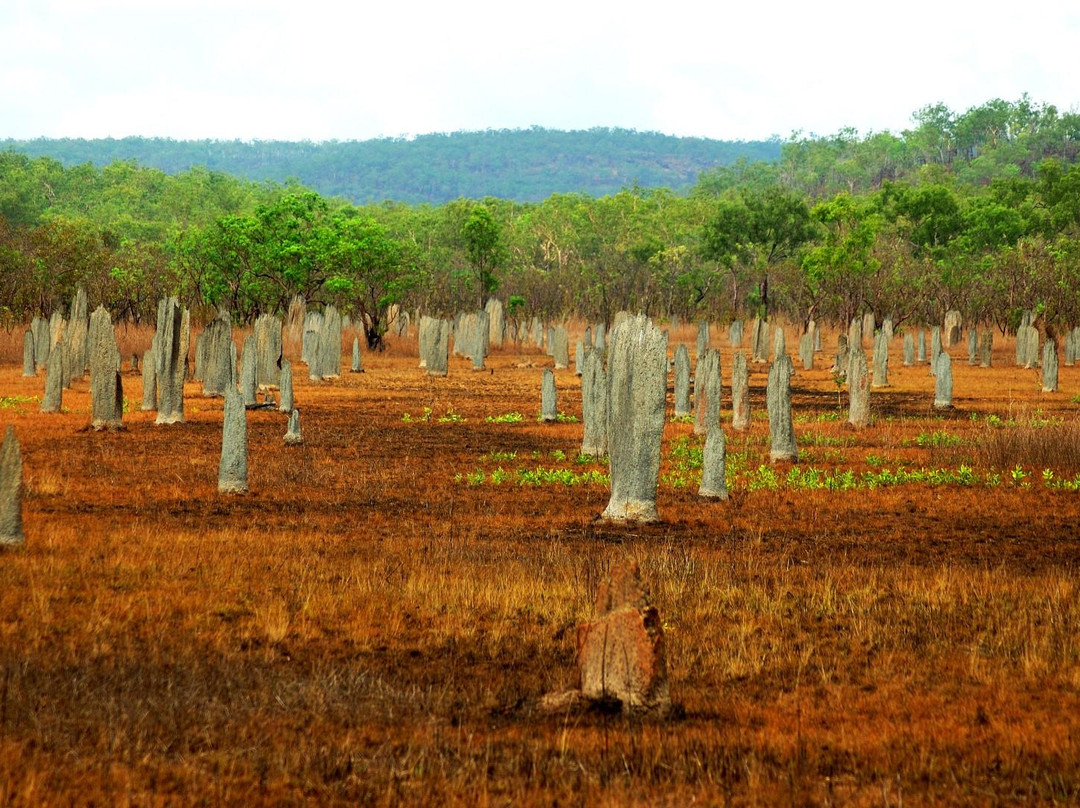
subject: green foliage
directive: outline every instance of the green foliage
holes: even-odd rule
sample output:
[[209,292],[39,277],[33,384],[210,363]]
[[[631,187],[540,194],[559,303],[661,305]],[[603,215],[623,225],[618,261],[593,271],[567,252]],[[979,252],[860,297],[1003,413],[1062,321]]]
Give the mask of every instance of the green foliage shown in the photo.
[[[177,294],[188,306],[220,306],[240,322],[286,307],[296,293],[315,306],[333,303],[363,328],[369,349],[382,346],[392,305],[446,316],[481,305],[498,293],[514,325],[575,314],[607,323],[618,310],[718,320],[782,311],[791,321],[845,322],[867,310],[891,313],[895,322],[939,322],[946,308],[959,308],[966,320],[1005,327],[1026,307],[1059,332],[1080,321],[1080,116],[1022,98],[1013,103],[996,99],[958,114],[939,104],[918,109],[909,131],[861,136],[850,128],[822,138],[796,134],[784,143],[746,144],[722,157],[713,143],[616,130],[462,133],[364,144],[184,143],[162,140],[8,142],[17,151],[0,152],[0,320],[6,328],[65,306],[80,283],[118,319],[144,320],[164,294]],[[270,164],[289,166],[275,181],[252,183],[211,170],[227,164],[271,178]],[[395,156],[418,154],[427,174]],[[369,185],[357,193],[356,175]]]
[[756,297],[762,313],[767,315],[770,309],[769,296],[769,275],[774,266],[790,258],[813,236],[814,227],[805,197],[795,192],[775,185],[763,189],[741,188],[734,198],[724,198],[717,203],[713,214],[704,224],[701,237],[703,255],[729,268],[743,267],[754,280]]
[[491,423],[503,424],[516,423],[520,423],[524,421],[524,415],[518,412],[511,412],[493,416],[487,416],[484,422]]
[[[720,141],[607,128],[568,132],[535,127],[527,130],[496,130],[423,135],[417,137],[319,143],[270,141],[181,141],[159,138],[6,140],[0,145],[32,157],[48,157],[56,167],[134,161],[172,175],[200,166],[250,180],[286,183],[293,178],[324,195],[340,197],[357,204],[378,203],[390,198],[407,204],[443,204],[455,199],[493,197],[536,202],[557,193],[580,192],[598,196],[615,193],[634,184],[688,191],[701,171],[742,161],[749,170],[780,155],[780,141]],[[30,214],[42,203],[32,197],[23,202]]]
[[943,448],[951,448],[963,445],[964,441],[961,437],[938,430],[930,433],[924,432],[919,433],[914,440],[914,444],[920,448],[930,448],[934,449]]
[[479,307],[482,308],[488,296],[498,288],[498,281],[495,275],[495,270],[504,259],[505,253],[500,225],[486,204],[476,204],[471,207],[462,226],[462,234],[466,254],[475,274],[479,299]]
[[518,453],[514,452],[491,451],[480,458],[480,462],[507,462],[516,459]]

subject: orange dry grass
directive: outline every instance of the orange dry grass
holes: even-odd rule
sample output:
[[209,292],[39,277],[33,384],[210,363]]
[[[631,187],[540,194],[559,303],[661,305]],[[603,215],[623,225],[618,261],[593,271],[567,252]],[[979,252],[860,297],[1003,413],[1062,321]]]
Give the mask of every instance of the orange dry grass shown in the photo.
[[[1080,578],[1076,569],[1078,495],[1041,489],[909,485],[873,491],[737,491],[729,504],[700,502],[688,488],[660,487],[661,526],[617,528],[596,523],[607,492],[596,486],[530,488],[454,483],[489,451],[516,451],[525,465],[550,463],[551,451],[577,454],[581,424],[538,425],[539,369],[547,358],[508,349],[489,359],[493,373],[472,373],[457,359],[448,379],[430,380],[417,371],[414,346],[393,341],[387,354],[364,357],[367,373],[316,386],[295,372],[306,444],[283,448],[284,418],[273,411],[249,413],[250,496],[224,498],[215,492],[222,406],[188,385],[187,425],[154,428],[152,414],[128,413],[121,434],[91,433],[86,381],[64,396],[68,413],[47,417],[25,402],[0,410],[0,427],[13,422],[25,449],[27,548],[0,555],[0,805],[135,803],[518,804],[836,804],[1065,802],[1080,798]],[[955,363],[958,414],[934,415],[926,368],[891,368],[892,389],[872,393],[879,423],[857,434],[836,421],[798,423],[798,434],[820,436],[816,466],[865,470],[870,453],[908,459],[912,464],[985,463],[977,448],[988,427],[967,413],[1072,418],[1068,397],[1080,389],[1080,369],[1062,368],[1062,394],[1041,396],[1031,374],[1006,365],[986,371]],[[591,595],[609,565],[627,556],[638,558],[666,627],[672,691],[686,715],[665,724],[600,715],[539,716],[536,698],[572,683],[575,625],[589,615]],[[816,415],[835,409],[835,389],[826,369],[795,377],[796,413]],[[39,395],[42,383],[6,366],[0,375],[7,396]],[[729,434],[729,451],[766,452],[766,424],[757,420],[748,438]],[[561,411],[580,414],[580,392],[572,372],[558,372]],[[943,430],[965,438],[961,447],[919,448],[916,435]],[[427,408],[464,415],[464,423],[401,422]],[[485,424],[484,417],[514,411],[527,416],[521,424]],[[138,376],[124,375],[126,398],[141,401]],[[763,370],[754,369],[754,407],[762,409]],[[690,433],[689,424],[670,424],[665,441]]]

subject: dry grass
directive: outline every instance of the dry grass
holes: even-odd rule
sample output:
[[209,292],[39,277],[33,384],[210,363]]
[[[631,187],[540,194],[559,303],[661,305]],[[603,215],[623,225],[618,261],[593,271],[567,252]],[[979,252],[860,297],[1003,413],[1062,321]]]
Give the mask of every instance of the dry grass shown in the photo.
[[1036,419],[1033,426],[1030,420],[1013,426],[989,427],[978,441],[982,461],[993,468],[1007,469],[1019,464],[1027,468],[1050,469],[1072,475],[1080,473],[1080,422],[1073,420],[1066,422],[1041,422]]
[[[410,344],[392,342],[388,354],[364,357],[367,373],[312,387],[297,374],[306,445],[283,448],[284,419],[275,412],[250,413],[250,496],[221,498],[215,490],[222,403],[190,395],[187,425],[154,428],[151,415],[132,412],[118,435],[88,432],[86,382],[64,396],[67,413],[46,418],[31,407],[0,409],[0,427],[13,422],[25,449],[27,546],[0,556],[0,804],[690,804],[1000,804],[1074,802],[1080,799],[1080,582],[1076,493],[1002,483],[995,487],[915,484],[868,490],[742,490],[726,505],[699,501],[688,488],[660,487],[661,526],[616,529],[593,521],[607,499],[602,486],[472,486],[451,481],[492,451],[515,453],[526,464],[550,464],[553,452],[576,455],[581,424],[538,425],[539,371],[514,367],[546,358],[506,350],[488,361],[495,373],[474,375],[460,359],[446,380],[422,377]],[[1048,452],[1075,434],[1068,397],[1080,387],[1080,369],[1061,368],[1062,394],[1042,397],[1024,373],[1006,365],[986,371],[954,364],[959,411],[942,417],[929,409],[933,383],[922,368],[892,370],[893,388],[872,393],[879,422],[858,434],[832,418],[836,396],[826,369],[799,373],[794,382],[798,431],[821,469],[867,471],[888,464],[1056,467],[1064,475],[1072,454]],[[538,696],[571,683],[575,624],[588,616],[594,588],[611,564],[629,555],[639,560],[666,626],[672,689],[686,716],[663,724],[599,715],[544,718],[535,711]],[[5,365],[0,379],[13,396],[39,395],[42,382]],[[757,420],[748,437],[732,436],[729,450],[760,458],[767,425]],[[580,414],[580,393],[572,373],[559,371],[560,409]],[[459,412],[464,422],[401,422],[425,409]],[[488,424],[484,417],[514,410],[527,415],[523,424]],[[755,369],[751,387],[760,410],[765,372]],[[690,431],[689,424],[669,424],[666,446]],[[139,379],[124,377],[127,399],[140,400]],[[988,414],[1017,425],[988,427]]]

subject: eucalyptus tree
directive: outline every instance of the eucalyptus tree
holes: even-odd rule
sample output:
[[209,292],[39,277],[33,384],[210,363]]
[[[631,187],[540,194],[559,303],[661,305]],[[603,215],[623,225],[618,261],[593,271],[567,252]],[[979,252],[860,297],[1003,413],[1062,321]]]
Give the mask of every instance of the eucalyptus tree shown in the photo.
[[736,267],[741,268],[754,288],[747,301],[762,315],[768,316],[770,309],[770,277],[780,263],[793,259],[801,248],[813,237],[815,228],[806,200],[801,195],[777,186],[771,186],[762,190],[742,189],[734,195],[718,200],[712,215],[702,226],[702,254],[707,258],[719,261],[734,272]]

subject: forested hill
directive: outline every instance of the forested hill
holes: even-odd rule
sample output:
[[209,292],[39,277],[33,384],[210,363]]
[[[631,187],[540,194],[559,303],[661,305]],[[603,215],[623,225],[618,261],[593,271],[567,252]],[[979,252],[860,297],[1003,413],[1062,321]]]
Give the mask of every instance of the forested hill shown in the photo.
[[694,185],[702,171],[738,161],[774,161],[780,157],[781,141],[725,141],[679,137],[621,129],[596,128],[586,131],[562,131],[534,128],[526,130],[505,130],[424,135],[415,138],[320,142],[181,140],[158,138],[4,140],[0,146],[36,157],[50,157],[68,166],[89,163],[99,166],[129,160],[173,174],[198,166],[251,180],[284,182],[292,179],[323,194],[342,197],[357,203],[391,201],[440,204],[453,199],[491,196],[520,201],[539,201],[555,193],[579,192],[598,197],[635,185],[685,191]]

